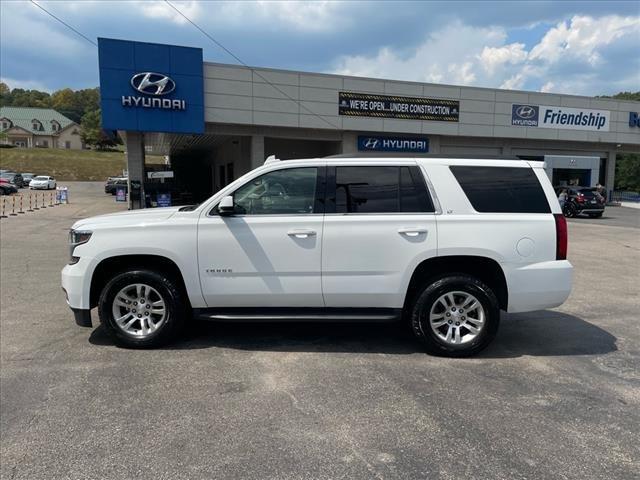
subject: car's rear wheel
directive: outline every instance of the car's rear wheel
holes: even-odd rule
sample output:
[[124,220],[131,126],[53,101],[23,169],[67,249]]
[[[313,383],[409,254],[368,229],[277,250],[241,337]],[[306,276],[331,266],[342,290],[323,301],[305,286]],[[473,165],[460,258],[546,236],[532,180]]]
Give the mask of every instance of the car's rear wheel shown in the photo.
[[416,296],[410,311],[411,326],[414,334],[424,345],[429,353],[452,357],[462,357],[474,355],[484,349],[495,337],[500,322],[500,311],[497,298],[491,288],[476,278],[465,274],[452,274],[436,279],[424,287]]
[[151,270],[135,269],[117,274],[102,290],[99,301],[99,315],[101,322],[118,345],[135,348],[156,347],[172,341],[179,335],[188,314],[188,307],[186,297],[179,286],[165,275]]

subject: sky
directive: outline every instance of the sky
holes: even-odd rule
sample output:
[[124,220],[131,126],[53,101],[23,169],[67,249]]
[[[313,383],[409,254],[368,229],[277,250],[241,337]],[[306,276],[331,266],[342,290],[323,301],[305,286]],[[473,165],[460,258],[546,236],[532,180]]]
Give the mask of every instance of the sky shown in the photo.
[[[640,1],[469,2],[293,1],[221,2],[171,1],[176,7],[248,65],[403,80],[585,95],[603,95],[640,90]],[[78,89],[98,86],[97,48],[25,0],[1,0],[0,5],[0,79],[12,88],[33,88],[49,91],[67,87]],[[206,62],[238,63],[162,1],[35,1],[93,40],[104,37],[201,47]]]

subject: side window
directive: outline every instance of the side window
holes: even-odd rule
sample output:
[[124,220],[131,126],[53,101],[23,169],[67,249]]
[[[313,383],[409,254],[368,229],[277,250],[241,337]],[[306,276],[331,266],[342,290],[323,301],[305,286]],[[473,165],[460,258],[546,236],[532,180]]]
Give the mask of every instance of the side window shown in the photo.
[[490,213],[550,213],[549,205],[544,192],[532,168],[512,167],[455,166],[451,166],[450,169],[460,185],[475,210],[479,212]]
[[253,180],[234,191],[234,203],[238,214],[258,215],[263,214],[310,214],[315,212],[316,194],[318,169],[314,167],[304,167],[279,170],[267,173]]
[[433,212],[434,208],[426,188],[422,175],[417,167],[375,166],[340,166],[336,168],[335,181],[335,195],[329,199],[329,205],[334,204],[336,213],[390,213]]

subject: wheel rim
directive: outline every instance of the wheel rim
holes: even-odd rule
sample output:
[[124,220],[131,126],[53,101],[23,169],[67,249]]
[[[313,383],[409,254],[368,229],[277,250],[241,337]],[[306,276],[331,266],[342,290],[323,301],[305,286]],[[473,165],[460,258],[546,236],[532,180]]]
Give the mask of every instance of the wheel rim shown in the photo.
[[429,315],[429,324],[432,331],[440,340],[451,345],[460,345],[470,342],[480,335],[484,328],[486,321],[485,312],[479,300],[469,293],[462,291],[451,291],[440,296],[432,306]]
[[150,335],[163,325],[166,319],[166,306],[164,300],[157,290],[146,284],[137,283],[131,284],[121,289],[116,295],[112,304],[112,314],[115,325],[126,334],[142,338]]

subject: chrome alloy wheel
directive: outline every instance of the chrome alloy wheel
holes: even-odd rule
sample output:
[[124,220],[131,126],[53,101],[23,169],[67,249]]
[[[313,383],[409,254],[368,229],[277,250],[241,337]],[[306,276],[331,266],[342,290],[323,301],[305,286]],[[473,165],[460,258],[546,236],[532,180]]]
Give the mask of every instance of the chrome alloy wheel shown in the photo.
[[166,318],[166,305],[161,295],[155,289],[148,285],[139,283],[129,285],[121,289],[116,295],[112,304],[112,313],[114,322],[121,330],[130,335],[143,338],[155,332],[164,322]]
[[437,337],[448,344],[457,345],[468,343],[477,337],[485,326],[485,312],[479,300],[471,294],[461,291],[452,291],[441,296],[434,302],[429,315],[429,325]]

